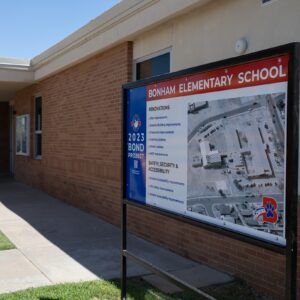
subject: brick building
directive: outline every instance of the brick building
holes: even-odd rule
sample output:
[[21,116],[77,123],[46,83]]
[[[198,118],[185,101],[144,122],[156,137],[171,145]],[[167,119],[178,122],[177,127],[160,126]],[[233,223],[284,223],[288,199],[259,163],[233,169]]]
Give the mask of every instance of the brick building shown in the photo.
[[[300,4],[299,0],[255,1],[239,0],[218,1],[212,0],[125,0],[51,48],[29,61],[5,59],[0,59],[0,174],[12,174],[17,180],[40,189],[67,202],[97,215],[114,224],[120,224],[120,206],[122,195],[121,159],[122,109],[122,85],[128,82],[236,56],[235,43],[239,38],[246,38],[248,42],[247,54],[287,43],[300,41],[299,19]],[[284,298],[285,280],[285,258],[282,254],[199,227],[186,224],[167,217],[158,217],[154,213],[132,208],[129,212],[129,226],[132,231],[180,254],[231,273],[245,280],[251,285],[280,299]],[[23,130],[20,141],[16,139],[17,130]]]

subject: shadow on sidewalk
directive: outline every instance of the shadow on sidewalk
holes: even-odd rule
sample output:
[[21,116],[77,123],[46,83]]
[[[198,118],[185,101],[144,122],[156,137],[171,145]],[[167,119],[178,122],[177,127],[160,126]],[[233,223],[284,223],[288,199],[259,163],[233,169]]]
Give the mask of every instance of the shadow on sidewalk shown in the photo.
[[[9,219],[0,221],[0,228],[3,228],[8,236],[16,245],[52,282],[85,280],[84,274],[81,276],[79,269],[73,267],[71,258],[88,270],[100,278],[109,279],[118,278],[120,274],[120,264],[121,260],[120,251],[120,229],[94,216],[54,198],[38,190],[34,189],[10,179],[0,178],[0,202],[7,208],[29,224],[25,226],[20,219],[13,221]],[[201,265],[179,256],[167,250],[154,245],[130,234],[128,240],[128,248],[166,271],[172,271],[191,268],[196,268]],[[150,273],[129,262],[128,271],[128,276],[137,276]],[[65,260],[60,257],[61,250],[68,255],[69,260]],[[213,275],[217,280],[219,276]],[[225,274],[214,271],[221,275]]]

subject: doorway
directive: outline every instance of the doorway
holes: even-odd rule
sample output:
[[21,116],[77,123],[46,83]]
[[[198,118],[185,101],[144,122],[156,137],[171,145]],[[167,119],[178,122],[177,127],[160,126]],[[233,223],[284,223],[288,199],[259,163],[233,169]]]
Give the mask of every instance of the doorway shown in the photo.
[[8,102],[0,102],[0,176],[5,176],[10,174],[10,107]]

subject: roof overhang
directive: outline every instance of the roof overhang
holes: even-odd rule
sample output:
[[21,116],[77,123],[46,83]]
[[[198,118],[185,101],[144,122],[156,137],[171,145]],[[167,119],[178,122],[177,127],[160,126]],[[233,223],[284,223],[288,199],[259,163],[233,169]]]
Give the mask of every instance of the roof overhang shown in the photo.
[[0,58],[0,102],[9,101],[14,95],[17,91],[27,86],[31,85],[34,81],[34,71],[31,69],[29,60],[25,60],[9,58]]
[[[132,40],[140,34],[170,19],[185,13],[197,7],[199,7],[214,0],[123,0],[112,8],[49,49],[34,58],[30,61],[9,59],[0,59],[0,100],[7,99],[18,89],[25,86],[44,79],[60,71],[87,59],[96,54],[104,51],[120,43]],[[12,85],[11,93],[2,89],[7,86]]]

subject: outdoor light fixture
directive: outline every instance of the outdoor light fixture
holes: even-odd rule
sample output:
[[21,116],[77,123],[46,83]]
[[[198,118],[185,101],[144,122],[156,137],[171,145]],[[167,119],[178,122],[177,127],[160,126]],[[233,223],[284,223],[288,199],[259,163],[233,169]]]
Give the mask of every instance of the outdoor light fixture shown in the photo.
[[244,54],[246,51],[248,47],[248,43],[246,39],[247,38],[241,38],[237,40],[235,44],[235,52],[240,55]]

